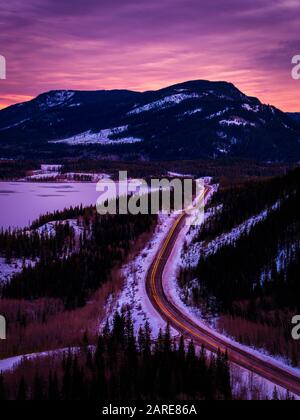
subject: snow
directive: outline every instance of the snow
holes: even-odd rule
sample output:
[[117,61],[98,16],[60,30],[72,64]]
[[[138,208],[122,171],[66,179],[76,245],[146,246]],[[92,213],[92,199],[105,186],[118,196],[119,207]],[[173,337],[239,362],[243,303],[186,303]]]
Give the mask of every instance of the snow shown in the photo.
[[[211,328],[202,318],[201,311],[195,308],[190,307],[184,303],[180,296],[181,294],[177,281],[177,276],[181,261],[181,253],[185,240],[187,231],[185,226],[180,233],[163,273],[163,286],[165,293],[168,298],[179,310],[196,324],[205,329],[216,337],[224,341],[229,345],[233,345],[237,348],[244,350],[267,362],[271,362],[275,365],[288,371],[300,378],[300,369],[291,367],[288,363],[288,361],[278,357],[271,356],[263,350],[243,345],[237,342],[233,339]],[[274,384],[271,389],[274,390]]]
[[67,172],[69,173],[62,174],[65,180],[69,181],[73,181],[77,179],[77,177],[86,177],[91,179],[91,182],[95,182],[96,183],[101,180],[107,179],[111,179],[111,176],[107,174],[103,173],[94,173],[76,172]]
[[299,252],[300,245],[300,241],[298,240],[288,247],[289,248],[279,246],[276,257],[274,259],[274,263],[271,269],[271,264],[263,268],[260,274],[260,284],[262,285],[267,282],[272,280],[273,276],[272,268],[275,266],[278,274],[282,273],[287,268],[291,261],[294,261],[296,257]]
[[200,113],[204,110],[202,108],[198,108],[196,109],[184,112],[182,115],[183,116],[190,116],[194,115],[198,113]]
[[206,120],[210,120],[223,115],[228,112],[231,108],[228,107],[223,110],[221,110],[218,112],[210,115],[205,118]]
[[56,228],[58,225],[62,225],[69,224],[70,228],[74,230],[75,235],[81,236],[80,235],[84,230],[82,226],[78,224],[78,223],[77,219],[65,219],[67,220],[59,221],[51,221],[43,225],[35,230],[37,232],[41,235],[44,234],[48,235],[49,237],[54,236],[55,236],[56,232]]
[[228,154],[230,152],[229,148],[222,147],[218,146],[217,149],[218,152],[222,154]]
[[[179,216],[176,214],[168,215],[164,214],[160,214],[157,228],[151,240],[138,256],[130,263],[123,268],[122,272],[124,276],[124,287],[119,296],[118,295],[112,304],[113,298],[110,297],[107,304],[109,319],[111,321],[116,310],[120,310],[124,307],[130,308],[136,332],[148,321],[152,329],[152,336],[157,336],[160,328],[164,329],[166,325],[165,321],[161,317],[153,307],[147,295],[145,284],[147,273],[165,238],[173,225],[175,220]],[[217,186],[212,186],[209,194],[206,201],[208,201],[215,190]],[[184,231],[188,232],[190,228],[190,224],[186,222],[186,227]],[[193,210],[189,216],[192,221],[195,217]],[[212,179],[208,177],[203,179],[208,184]],[[172,330],[172,335],[178,335],[176,331]]]
[[140,327],[144,326],[147,320],[151,326],[153,338],[157,336],[160,328],[163,329],[167,326],[165,322],[153,307],[147,295],[145,281],[149,269],[165,238],[174,222],[174,216],[160,215],[158,225],[154,234],[151,240],[136,258],[122,269],[122,273],[124,277],[124,288],[113,305],[109,302],[110,310],[108,320],[112,322],[115,311],[119,311],[123,308],[130,308],[135,330],[136,334]]
[[41,170],[45,172],[56,172],[61,171],[61,170],[63,167],[63,165],[59,164],[42,164],[41,166]]
[[[180,297],[181,293],[177,281],[177,276],[180,269],[183,265],[184,256],[186,251],[183,252],[184,246],[190,246],[194,238],[198,233],[201,226],[193,227],[186,223],[179,234],[163,273],[162,280],[163,288],[168,299],[184,313],[186,313],[197,321],[201,317],[201,312],[197,309],[188,307],[185,305]],[[203,223],[216,212],[220,211],[220,207],[210,209],[205,213],[202,222]],[[218,185],[212,185],[205,201],[206,206],[210,200],[212,196],[218,189]],[[193,211],[189,217],[194,218]],[[194,212],[198,212],[197,208]]]
[[67,107],[71,108],[74,107],[78,107],[82,105],[81,103],[74,103],[72,104],[71,104]]
[[[193,236],[196,234],[195,229],[189,232],[187,224],[180,232],[171,254],[165,267],[162,280],[164,291],[170,302],[179,309],[181,312],[194,321],[193,322],[206,330],[227,343],[254,355],[264,361],[269,362],[292,373],[300,378],[300,369],[291,367],[286,359],[272,356],[263,350],[243,345],[239,343],[232,338],[225,335],[217,331],[210,326],[214,324],[214,320],[209,324],[204,321],[200,310],[189,306],[184,303],[182,298],[182,294],[177,281],[177,276],[186,254],[186,252],[183,257],[182,251],[185,244],[189,245],[193,239]],[[243,226],[233,230],[230,235],[232,239],[236,239],[240,235],[242,230],[246,231],[251,228],[257,223],[267,217],[268,211],[264,211],[259,215],[248,220]],[[274,384],[269,383],[261,378],[267,386],[269,396],[274,391]],[[214,212],[220,210],[220,208],[210,209],[210,215]],[[271,209],[277,209],[279,203],[276,203]],[[206,218],[211,216],[207,215]],[[276,388],[280,391],[279,387]]]
[[14,259],[10,262],[8,263],[5,258],[1,257],[0,258],[0,285],[7,284],[5,283],[9,282],[14,275],[21,272],[23,270],[23,266],[32,266],[37,263],[36,262],[28,259],[22,260],[24,259]]
[[16,356],[5,359],[0,360],[0,373],[11,371],[15,369],[27,360],[28,361],[44,357],[56,356],[71,352],[74,353],[80,349],[78,348],[62,348],[64,349],[60,349],[51,351],[36,353],[35,353],[24,355]]
[[195,93],[180,93],[169,96],[167,96],[161,99],[151,103],[136,108],[129,112],[128,113],[127,115],[136,115],[145,112],[164,109],[177,105],[186,100],[199,98],[199,95]]
[[98,132],[92,132],[91,130],[81,133],[69,138],[58,140],[48,142],[56,144],[62,143],[70,145],[83,145],[87,144],[110,145],[129,144],[138,143],[143,141],[141,138],[129,137],[126,136],[115,139],[110,138],[113,136],[118,136],[128,131],[128,125],[122,126],[113,128],[105,129]]
[[40,170],[38,170],[32,171],[32,175],[26,177],[26,180],[41,180],[51,178],[55,179],[59,176],[63,167],[63,165],[57,164],[42,164]]
[[83,177],[85,182],[90,182],[97,183],[98,181],[111,178],[111,176],[107,174],[103,173],[76,172],[71,172],[63,173],[61,172],[62,166],[56,165],[57,166],[49,165],[42,165],[42,170],[33,171],[32,175],[28,176],[20,181],[41,180],[50,179],[54,181],[75,182],[81,182],[79,178]]
[[260,110],[260,106],[258,106],[260,105],[252,106],[248,104],[242,104],[242,108],[250,112],[258,113]]
[[[260,222],[264,221],[267,217],[269,213],[269,210],[264,210],[259,214],[248,219],[244,222],[227,233],[221,235],[207,244],[203,242],[192,244],[187,252],[184,257],[183,266],[188,267],[196,267],[198,263],[201,256],[206,256],[214,254],[222,247],[227,245],[234,244],[244,233],[249,233],[254,226]],[[277,202],[271,207],[271,211],[276,210],[279,206],[281,202]]]
[[[13,259],[8,263],[5,258],[0,256],[0,285],[8,283],[14,275],[22,272],[24,267],[35,266],[39,259],[34,260],[28,259]],[[79,238],[84,230],[82,226],[78,224],[77,219],[68,219],[70,220],[58,221],[53,221],[49,222],[33,231],[41,235],[43,234],[52,237],[56,235],[56,226],[59,224],[64,224],[68,223],[70,227],[74,230],[75,237]],[[29,230],[25,231],[29,234],[32,232]]]
[[[60,175],[60,172],[49,172],[45,173],[34,173],[34,174],[27,177],[26,179],[29,180],[41,180],[51,178],[55,179],[56,178]],[[38,170],[37,172],[39,172]]]
[[[210,318],[210,325],[207,324],[204,320],[200,309],[191,307],[185,304],[182,299],[180,289],[177,280],[177,276],[181,263],[181,252],[186,239],[187,229],[186,226],[181,232],[174,247],[163,273],[163,287],[166,295],[171,302],[184,314],[196,324],[213,334],[224,341],[250,353],[268,362],[270,362],[300,377],[300,369],[289,366],[288,361],[282,358],[272,356],[263,350],[243,345],[237,342],[232,338],[224,334],[224,332],[219,333],[210,326],[215,324],[215,319]],[[257,381],[261,384],[267,385],[266,389],[267,389],[266,395],[270,397],[274,389],[274,384],[265,380],[257,375],[254,375]],[[281,391],[284,396],[286,391],[279,387],[277,387],[278,391]],[[243,370],[245,375],[253,375],[246,370]]]
[[8,126],[1,128],[0,131],[8,130],[8,129],[16,127],[21,125],[26,122],[30,120],[31,119],[27,118],[25,119],[24,119],[18,122]]
[[251,126],[255,127],[256,125],[257,124],[248,121],[241,118],[235,117],[237,118],[226,119],[228,120],[223,120],[219,121],[219,124],[225,126],[225,125],[230,126]]
[[75,94],[75,92],[71,91],[60,91],[56,92],[52,92],[48,94],[44,97],[39,99],[39,108],[43,111],[56,106],[62,105],[66,102],[70,100]]
[[[244,400],[272,400],[273,394],[275,387],[274,383],[255,374],[243,368],[234,364],[231,364],[231,382],[233,397],[236,398],[241,398]],[[279,398],[285,399],[286,395],[286,390],[279,386],[276,386]],[[291,393],[290,396],[295,398],[295,400],[299,400],[299,397],[296,395]]]
[[169,170],[168,175],[168,176],[172,177],[176,178],[174,177],[181,178],[188,177],[192,177],[192,175],[190,174],[183,174],[175,172],[170,172]]

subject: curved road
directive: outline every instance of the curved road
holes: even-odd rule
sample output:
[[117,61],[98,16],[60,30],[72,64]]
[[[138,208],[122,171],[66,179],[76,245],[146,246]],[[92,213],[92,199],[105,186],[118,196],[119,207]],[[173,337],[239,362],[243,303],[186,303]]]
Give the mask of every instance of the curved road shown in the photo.
[[[288,369],[285,369],[259,356],[240,348],[233,343],[221,338],[217,333],[210,329],[205,329],[197,324],[185,314],[168,299],[164,291],[162,282],[165,266],[171,255],[179,234],[185,223],[186,216],[183,212],[176,220],[151,266],[146,278],[146,288],[148,296],[152,304],[165,321],[169,322],[171,326],[186,338],[192,339],[196,345],[202,345],[209,350],[215,352],[219,349],[224,352],[227,351],[230,361],[268,380],[277,385],[282,387],[299,396],[300,396],[300,376]],[[209,194],[207,189],[205,195]]]

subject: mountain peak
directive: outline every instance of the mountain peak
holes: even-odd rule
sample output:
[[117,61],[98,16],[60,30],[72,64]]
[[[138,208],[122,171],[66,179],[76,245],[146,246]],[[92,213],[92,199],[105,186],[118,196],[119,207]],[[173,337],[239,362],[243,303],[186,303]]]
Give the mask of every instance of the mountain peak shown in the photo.
[[134,158],[138,157],[158,159],[184,159],[228,157],[239,157],[271,161],[300,160],[300,125],[288,115],[271,106],[263,105],[258,99],[247,96],[231,83],[220,81],[193,80],[166,87],[157,91],[135,92],[126,90],[94,91],[57,90],[44,93],[32,101],[0,111],[0,158],[2,149],[6,157],[8,149],[17,147],[25,155],[39,155],[39,150],[48,153],[67,155],[74,153],[77,157],[85,147],[94,157],[110,155]]

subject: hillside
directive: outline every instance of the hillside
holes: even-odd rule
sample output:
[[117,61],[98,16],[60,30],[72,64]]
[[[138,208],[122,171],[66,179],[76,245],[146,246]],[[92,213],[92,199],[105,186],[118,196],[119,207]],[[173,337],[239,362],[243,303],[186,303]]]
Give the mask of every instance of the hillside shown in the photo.
[[300,257],[299,224],[300,170],[296,169],[285,176],[271,179],[267,181],[248,182],[243,185],[222,189],[217,193],[211,206],[216,209],[203,227],[189,250],[184,257],[185,265],[178,280],[192,306],[203,308],[204,302],[208,303],[206,309],[218,315],[217,324],[219,328],[245,344],[265,349],[271,353],[289,359],[295,366],[299,366],[300,356],[299,342],[293,340],[290,333],[293,314],[299,314],[299,273]]
[[249,158],[264,161],[298,161],[300,157],[300,123],[290,116],[271,106],[262,104],[257,98],[248,97],[231,84],[226,82],[191,81],[158,90],[141,93],[123,90],[86,92],[80,91],[54,91],[43,94],[28,102],[12,106],[0,111],[0,157],[79,157],[101,157],[113,156],[117,158],[138,159],[211,159],[228,157]]

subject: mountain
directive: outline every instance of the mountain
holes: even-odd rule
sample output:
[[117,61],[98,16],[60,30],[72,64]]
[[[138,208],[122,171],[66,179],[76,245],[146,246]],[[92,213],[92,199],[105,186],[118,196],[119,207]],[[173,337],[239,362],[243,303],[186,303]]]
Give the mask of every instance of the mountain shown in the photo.
[[43,94],[28,102],[15,105],[0,111],[0,157],[15,156],[59,155],[76,156],[115,156],[125,158],[178,159],[232,157],[239,157],[270,161],[300,161],[300,122],[272,106],[262,104],[257,98],[246,96],[232,84],[225,82],[212,82],[199,80],[182,83],[159,90],[141,93],[124,90],[104,91],[53,91]]
[[293,119],[298,122],[300,122],[300,113],[288,113],[289,116]]

